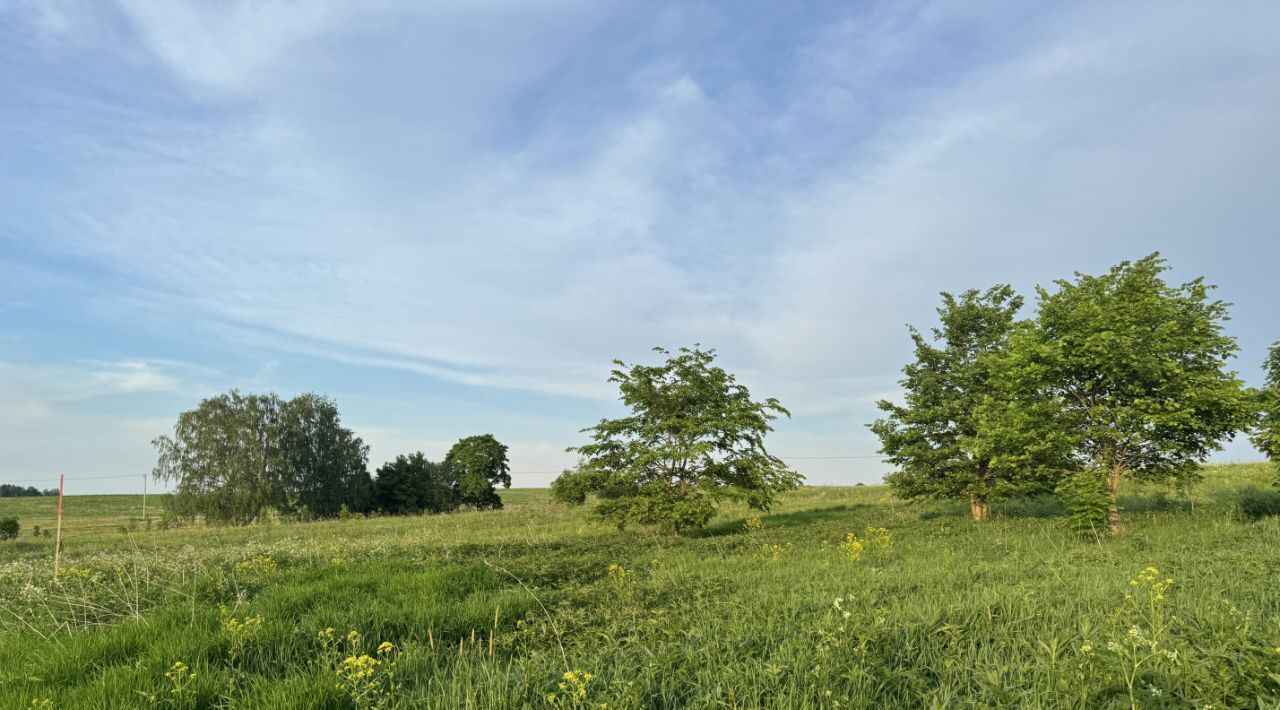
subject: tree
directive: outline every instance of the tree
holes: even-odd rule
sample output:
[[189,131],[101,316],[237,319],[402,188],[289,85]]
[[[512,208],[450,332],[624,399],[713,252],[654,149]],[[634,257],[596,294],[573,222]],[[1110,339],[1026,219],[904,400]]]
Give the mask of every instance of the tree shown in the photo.
[[57,489],[53,489],[51,494],[49,491],[43,491],[33,486],[23,487],[19,485],[7,484],[0,484],[0,498],[15,497],[36,497],[48,495],[57,495]]
[[565,502],[582,502],[588,492],[599,497],[595,513],[624,527],[628,523],[655,525],[674,534],[707,524],[721,499],[743,500],[753,509],[768,510],[777,493],[797,487],[802,478],[766,450],[764,439],[778,415],[790,416],[777,400],[753,401],[747,388],[737,383],[733,375],[714,365],[715,351],[683,348],[674,355],[659,347],[654,350],[668,359],[655,367],[617,361],[609,381],[618,383],[621,401],[632,411],[628,417],[603,421],[582,431],[591,435],[592,442],[569,450],[582,456],[576,469],[564,473],[553,485],[553,493]]
[[176,486],[167,503],[178,518],[191,518],[200,515],[215,523],[247,524],[255,520],[265,507],[282,509],[285,504],[286,464],[281,445],[280,398],[275,395],[243,395],[235,389],[227,393],[202,401],[197,408],[180,414],[172,437],[162,435],[152,442],[160,454],[153,475],[157,480],[173,482]]
[[374,506],[384,512],[394,514],[407,514],[425,511],[436,513],[447,512],[457,508],[452,487],[445,477],[442,465],[428,460],[422,452],[416,452],[409,455],[401,455],[379,468],[374,483]]
[[503,503],[495,488],[498,484],[510,489],[511,479],[507,455],[508,448],[490,434],[466,437],[457,442],[446,455],[443,464],[445,475],[452,482],[455,504],[468,505],[481,509],[500,509]]
[[999,285],[982,292],[970,289],[957,297],[944,291],[938,313],[941,326],[932,329],[932,341],[912,326],[909,331],[915,347],[915,361],[903,368],[904,405],[881,400],[877,406],[888,415],[869,426],[881,441],[881,452],[899,469],[886,478],[894,492],[904,498],[967,498],[974,521],[987,518],[990,501],[1047,488],[1047,452],[1024,448],[1025,441],[1015,435],[1026,410],[999,406],[1008,398],[991,378],[991,358],[1004,350],[1022,300],[1009,285]]
[[1208,299],[1210,288],[1201,278],[1176,286],[1165,283],[1166,261],[1154,254],[1135,262],[1122,262],[1100,277],[1077,274],[1074,281],[1059,280],[1054,293],[1039,287],[1036,323],[1013,339],[1001,375],[1032,400],[1050,402],[1054,413],[1029,433],[1043,437],[1066,436],[1078,475],[1105,477],[1109,531],[1116,534],[1121,528],[1117,499],[1121,481],[1127,477],[1153,481],[1188,481],[1197,475],[1198,462],[1249,423],[1251,408],[1247,391],[1235,373],[1225,370],[1226,362],[1237,351],[1234,339],[1222,333],[1223,322],[1228,318],[1228,304]]
[[333,400],[320,395],[308,393],[296,397],[283,404],[281,415],[282,452],[291,475],[286,478],[286,499],[291,510],[307,510],[312,515],[323,518],[337,516],[343,504],[353,511],[366,511],[370,505],[371,481],[367,468],[368,446],[349,429],[342,427],[337,405]]
[[1260,413],[1257,425],[1251,438],[1256,447],[1276,465],[1276,485],[1280,488],[1280,340],[1270,347],[1268,359],[1264,365],[1266,373],[1266,384],[1258,394],[1258,406]]
[[352,510],[363,510],[369,495],[369,475],[363,472],[368,451],[363,442],[341,426],[334,403],[317,395],[303,395],[285,403],[276,394],[246,395],[234,390],[202,401],[196,409],[180,414],[172,436],[162,436],[153,441],[159,455],[153,474],[156,479],[177,484],[167,503],[175,516],[187,518],[199,516],[216,523],[247,524],[258,518],[264,508],[292,513],[309,512],[323,517],[337,514],[344,503]]

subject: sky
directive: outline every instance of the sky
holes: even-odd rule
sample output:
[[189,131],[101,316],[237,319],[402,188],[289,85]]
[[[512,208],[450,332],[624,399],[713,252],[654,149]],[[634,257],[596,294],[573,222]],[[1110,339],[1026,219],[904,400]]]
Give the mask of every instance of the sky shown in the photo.
[[[1010,282],[1020,291],[1161,251],[1178,281],[1204,276],[1233,307],[1228,329],[1242,349],[1232,367],[1258,385],[1266,347],[1280,335],[1275,269],[1280,262],[1280,7],[1273,2],[602,2],[595,0],[192,2],[173,0],[0,1],[0,481],[48,486],[65,473],[69,492],[135,492],[156,461],[150,440],[171,431],[177,414],[224,390],[327,393],[371,449],[370,466],[418,449],[438,459],[458,437],[490,432],[509,445],[514,486],[544,486],[575,459],[564,448],[586,441],[579,430],[622,411],[607,379],[613,358],[652,363],[651,347],[703,344],[758,397],[776,397],[793,412],[770,437],[770,448],[816,484],[876,483],[887,470],[865,425],[877,417],[876,399],[897,397],[900,369],[912,353],[906,325],[931,326],[939,293]],[[1245,442],[1234,442],[1218,460],[1258,459]]]

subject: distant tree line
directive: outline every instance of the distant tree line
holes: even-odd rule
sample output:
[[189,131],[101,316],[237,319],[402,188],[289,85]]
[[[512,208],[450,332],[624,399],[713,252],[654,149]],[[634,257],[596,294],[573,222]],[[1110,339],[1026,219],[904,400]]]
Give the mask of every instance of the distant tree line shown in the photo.
[[247,524],[273,513],[304,519],[337,517],[345,513],[388,513],[447,512],[466,506],[487,510],[502,507],[494,485],[511,486],[505,447],[489,434],[460,440],[440,464],[428,461],[422,453],[401,456],[379,468],[375,479],[368,471],[368,446],[342,423],[335,401],[311,392],[286,400],[274,394],[244,394],[234,390],[202,401],[195,409],[180,414],[173,433],[153,440],[159,456],[153,474],[156,479],[174,484],[173,493],[165,499],[170,513],[179,520],[201,518],[215,524]]
[[904,402],[880,401],[886,416],[870,425],[881,441],[883,454],[899,468],[886,479],[896,494],[906,498],[965,498],[976,521],[987,517],[990,502],[1014,496],[1054,491],[1068,504],[1078,529],[1113,535],[1121,529],[1118,495],[1123,480],[1163,481],[1185,486],[1198,479],[1199,463],[1239,432],[1252,429],[1254,442],[1274,460],[1280,460],[1280,342],[1271,351],[1266,388],[1250,390],[1226,364],[1238,352],[1235,340],[1223,332],[1229,304],[1208,298],[1212,288],[1199,279],[1175,286],[1166,282],[1167,263],[1155,254],[1134,262],[1123,262],[1101,276],[1077,274],[1073,280],[1058,280],[1052,289],[1038,288],[1035,314],[1019,321],[1023,300],[1007,285],[955,295],[943,292],[938,325],[928,336],[911,327],[916,358],[903,369]]
[[24,487],[11,484],[0,484],[0,498],[25,497],[54,496],[58,496],[58,489],[54,488],[41,490],[33,486]]

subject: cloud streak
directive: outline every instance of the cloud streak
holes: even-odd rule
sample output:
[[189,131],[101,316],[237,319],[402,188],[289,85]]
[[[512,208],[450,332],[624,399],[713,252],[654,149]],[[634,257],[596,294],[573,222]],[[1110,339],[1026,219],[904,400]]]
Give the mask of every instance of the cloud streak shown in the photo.
[[[161,3],[128,0],[116,8],[25,9],[22,41],[39,46],[43,62],[1,55],[39,78],[19,85],[18,111],[0,111],[0,138],[17,156],[0,180],[21,208],[0,215],[0,243],[17,245],[2,268],[36,282],[37,260],[66,280],[78,268],[92,286],[71,302],[152,333],[181,321],[189,349],[202,337],[253,358],[316,358],[369,371],[392,370],[460,387],[575,398],[582,424],[596,419],[612,394],[604,380],[611,357],[644,358],[652,345],[710,344],[757,393],[780,397],[797,415],[780,426],[776,448],[803,455],[870,454],[876,446],[864,428],[910,350],[903,324],[928,325],[938,292],[1011,281],[1020,289],[1161,249],[1185,276],[1207,274],[1238,307],[1233,325],[1252,361],[1267,341],[1268,264],[1280,259],[1273,233],[1280,209],[1268,193],[1280,176],[1280,147],[1269,124],[1280,108],[1279,13],[1264,3],[1215,8],[1148,3],[1032,8],[1016,2],[977,9],[926,2],[783,13],[763,5],[732,14],[712,5],[361,3]],[[140,352],[102,370],[97,386],[158,391],[180,386]],[[819,481],[876,477],[879,464],[812,464]],[[68,307],[38,300],[8,314]],[[416,431],[381,420],[370,426]]]

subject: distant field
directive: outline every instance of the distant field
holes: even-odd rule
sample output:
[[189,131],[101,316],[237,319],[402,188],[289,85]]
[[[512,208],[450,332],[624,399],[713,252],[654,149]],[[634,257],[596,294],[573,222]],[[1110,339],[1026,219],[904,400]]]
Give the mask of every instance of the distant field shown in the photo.
[[[142,521],[142,495],[86,495],[82,496],[67,496],[64,501],[64,543],[75,539],[90,540],[118,530],[119,526]],[[43,496],[26,498],[0,498],[0,517],[17,516],[24,531],[29,531],[35,526],[53,531],[56,523],[57,496]],[[149,517],[157,519],[161,513],[162,495],[148,496]]]
[[[229,528],[141,529],[141,496],[85,496],[66,499],[64,577],[51,579],[52,540],[28,535],[53,523],[55,499],[0,499],[0,516],[18,515],[24,536],[0,543],[0,708],[26,708],[47,699],[57,708],[152,707],[334,708],[387,706],[449,708],[562,707],[727,707],[809,708],[932,707],[1280,707],[1280,517],[1243,518],[1239,501],[1250,496],[1273,502],[1269,466],[1214,466],[1190,497],[1160,488],[1133,488],[1125,499],[1127,532],[1100,546],[1071,536],[1057,502],[1047,498],[1003,504],[988,523],[973,524],[960,504],[903,504],[881,487],[807,488],[790,494],[750,532],[745,508],[728,507],[705,533],[681,538],[615,529],[548,500],[546,490],[506,490],[504,511]],[[850,533],[867,545],[851,555]],[[148,499],[158,518],[160,497]]]
[[[64,500],[63,532],[64,548],[87,545],[96,549],[103,545],[109,546],[120,543],[121,527],[135,528],[132,533],[144,532],[143,495],[123,494],[119,495],[89,495],[67,496]],[[56,526],[57,496],[0,498],[0,518],[12,516],[18,517],[23,530],[29,533],[33,526],[52,531]],[[548,496],[548,489],[522,489],[517,488],[500,491],[505,505],[520,505],[530,501],[545,500]],[[154,527],[162,515],[165,495],[161,494],[147,495],[147,517],[153,525],[152,532],[159,536],[160,531]],[[26,550],[47,548],[52,551],[52,540],[46,545],[16,545]],[[6,553],[0,547],[0,560]]]

